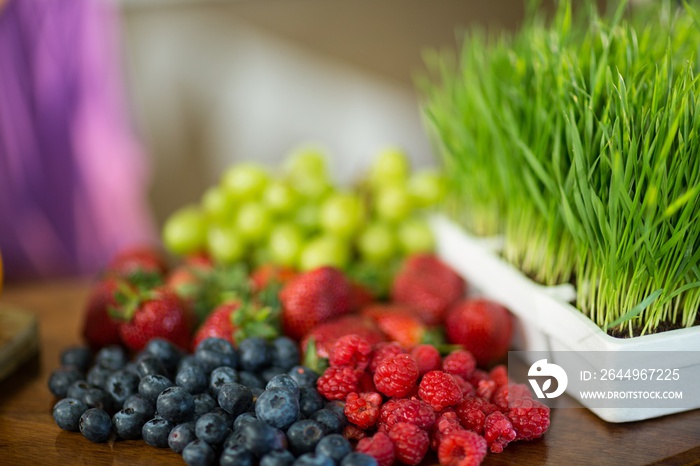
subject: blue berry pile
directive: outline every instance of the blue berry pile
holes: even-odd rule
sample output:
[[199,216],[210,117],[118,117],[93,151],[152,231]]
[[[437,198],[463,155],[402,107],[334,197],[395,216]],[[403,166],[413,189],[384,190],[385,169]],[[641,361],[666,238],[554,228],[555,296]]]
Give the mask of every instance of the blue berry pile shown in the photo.
[[186,354],[164,339],[154,339],[132,359],[121,346],[106,346],[94,355],[85,347],[70,347],[61,354],[61,366],[52,372],[48,382],[49,389],[58,400],[53,409],[54,420],[61,429],[78,432],[92,442],[104,442],[110,439],[134,440],[139,439],[156,448],[168,448],[181,456],[187,465],[286,466],[377,466],[373,457],[352,451],[351,444],[342,434],[347,422],[342,407],[336,402],[326,402],[316,389],[317,374],[301,364],[297,344],[285,336],[270,341],[254,337],[241,341],[237,349],[227,341],[216,338],[203,339],[192,354]]

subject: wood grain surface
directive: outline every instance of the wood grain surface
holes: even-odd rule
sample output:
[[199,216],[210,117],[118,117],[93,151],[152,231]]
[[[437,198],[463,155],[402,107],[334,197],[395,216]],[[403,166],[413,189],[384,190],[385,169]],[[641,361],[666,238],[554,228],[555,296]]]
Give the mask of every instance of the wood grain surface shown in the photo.
[[[0,302],[34,313],[39,319],[40,352],[0,384],[0,465],[64,464],[95,465],[149,465],[184,464],[181,458],[169,450],[149,447],[142,441],[119,441],[100,444],[90,443],[79,434],[62,431],[54,424],[51,414],[54,399],[47,387],[48,376],[59,364],[59,352],[67,346],[80,343],[80,315],[90,284],[79,280],[8,287],[0,298]],[[700,411],[687,412],[657,419],[625,424],[607,424],[569,398],[564,397],[558,406],[552,410],[552,424],[544,438],[530,442],[520,442],[509,445],[503,453],[488,455],[483,465],[629,465],[662,464],[675,465],[700,464]],[[438,463],[429,459],[425,464]]]

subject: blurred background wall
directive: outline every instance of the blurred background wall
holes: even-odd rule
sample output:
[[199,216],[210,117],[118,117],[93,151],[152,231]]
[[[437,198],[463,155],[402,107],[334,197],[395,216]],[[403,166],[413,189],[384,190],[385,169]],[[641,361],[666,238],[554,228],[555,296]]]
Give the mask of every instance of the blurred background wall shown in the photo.
[[331,158],[331,170],[338,182],[348,182],[362,170],[376,151],[387,144],[404,146],[416,167],[434,163],[430,144],[423,129],[413,77],[423,69],[422,52],[425,48],[456,47],[459,30],[476,23],[496,30],[516,27],[523,17],[523,0],[344,0],[121,0],[126,77],[135,121],[152,160],[151,199],[158,224],[177,207],[198,200],[205,188],[216,182],[225,167],[240,160],[254,160],[272,167],[300,143],[315,142],[326,148]]

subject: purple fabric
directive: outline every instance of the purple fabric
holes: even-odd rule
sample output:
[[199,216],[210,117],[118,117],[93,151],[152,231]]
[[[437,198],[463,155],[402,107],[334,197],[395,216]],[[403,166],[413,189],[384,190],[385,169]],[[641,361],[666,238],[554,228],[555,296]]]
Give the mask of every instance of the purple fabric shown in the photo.
[[8,279],[31,278],[73,274],[93,274],[119,249],[131,244],[153,242],[154,231],[146,200],[147,164],[129,123],[122,92],[115,11],[102,0],[10,0],[0,12],[0,249]]

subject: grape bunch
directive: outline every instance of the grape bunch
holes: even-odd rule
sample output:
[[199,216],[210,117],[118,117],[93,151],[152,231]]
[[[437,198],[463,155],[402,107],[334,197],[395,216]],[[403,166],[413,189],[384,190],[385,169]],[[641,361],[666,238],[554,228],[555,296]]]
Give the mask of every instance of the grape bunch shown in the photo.
[[434,244],[432,233],[424,217],[426,210],[437,205],[443,196],[443,181],[439,172],[428,169],[412,173],[406,153],[397,148],[387,148],[378,152],[365,177],[351,188],[337,186],[330,178],[324,154],[316,149],[304,148],[291,153],[278,174],[252,163],[236,164],[224,172],[218,184],[207,189],[199,203],[182,207],[167,219],[162,232],[164,245],[172,254],[184,256],[205,252],[219,265],[247,261],[254,265],[270,264],[304,271],[327,265],[348,270],[358,265],[371,267],[396,261],[412,253],[432,251]]

